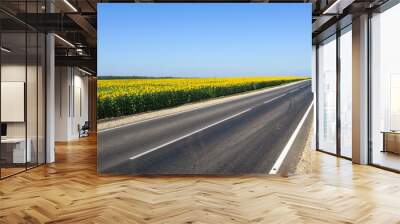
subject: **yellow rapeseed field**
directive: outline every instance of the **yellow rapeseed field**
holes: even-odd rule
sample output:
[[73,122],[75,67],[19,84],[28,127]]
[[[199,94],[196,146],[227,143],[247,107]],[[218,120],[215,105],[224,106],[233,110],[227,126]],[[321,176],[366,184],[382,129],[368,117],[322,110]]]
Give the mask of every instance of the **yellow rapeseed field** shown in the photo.
[[146,79],[120,79],[98,80],[98,118],[100,119],[112,117],[116,117],[169,107],[191,102],[248,91],[273,86],[303,79],[303,77],[236,77],[234,78],[168,78]]

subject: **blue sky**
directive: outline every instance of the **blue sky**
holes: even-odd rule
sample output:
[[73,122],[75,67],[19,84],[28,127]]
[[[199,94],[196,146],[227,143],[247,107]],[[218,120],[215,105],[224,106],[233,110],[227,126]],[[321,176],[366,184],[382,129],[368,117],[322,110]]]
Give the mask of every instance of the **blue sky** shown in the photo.
[[247,3],[215,4],[114,4],[98,4],[98,75],[119,75],[203,77],[288,75],[311,75],[311,4],[251,4]]

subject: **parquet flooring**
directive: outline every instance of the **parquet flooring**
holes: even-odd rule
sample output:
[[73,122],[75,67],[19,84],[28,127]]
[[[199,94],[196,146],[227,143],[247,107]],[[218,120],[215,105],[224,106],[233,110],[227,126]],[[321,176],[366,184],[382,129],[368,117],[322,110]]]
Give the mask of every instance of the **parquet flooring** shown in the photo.
[[400,223],[400,175],[368,166],[352,165],[350,161],[315,152],[313,164],[313,170],[310,174],[293,176],[287,178],[276,176],[241,176],[237,177],[177,176],[150,177],[130,176],[97,176],[96,171],[96,139],[91,137],[83,140],[66,144],[57,144],[56,163],[40,167],[7,179],[0,181],[0,223],[374,223]]

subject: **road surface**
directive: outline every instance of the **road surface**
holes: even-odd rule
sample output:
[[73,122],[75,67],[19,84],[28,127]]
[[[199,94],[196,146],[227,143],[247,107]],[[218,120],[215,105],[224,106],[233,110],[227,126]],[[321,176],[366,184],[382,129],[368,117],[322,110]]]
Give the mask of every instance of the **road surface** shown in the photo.
[[311,107],[313,96],[311,90],[311,81],[304,81],[295,84],[256,94],[206,107],[172,115],[101,131],[98,134],[98,172],[103,173],[146,174],[233,174],[268,173],[276,162],[304,116]]

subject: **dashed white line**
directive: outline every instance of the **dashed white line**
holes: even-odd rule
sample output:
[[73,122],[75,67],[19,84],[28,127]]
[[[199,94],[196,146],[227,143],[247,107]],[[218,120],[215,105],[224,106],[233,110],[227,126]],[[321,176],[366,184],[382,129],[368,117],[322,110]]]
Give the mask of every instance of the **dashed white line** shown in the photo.
[[263,102],[263,104],[269,103],[277,99],[287,95],[287,93],[284,94],[276,97],[275,97],[269,100]]
[[287,93],[294,93],[303,88],[298,88],[296,89],[295,89]]
[[283,162],[291,148],[296,138],[308,115],[311,110],[313,103],[312,101],[311,103],[295,130],[291,136],[289,140],[278,158],[275,162],[269,173],[270,174],[277,174]]
[[148,150],[144,152],[131,157],[129,158],[132,160],[139,158],[147,154],[157,150],[161,148],[176,142],[181,140],[192,135],[197,133],[214,126],[219,124],[223,122],[231,119],[245,113],[251,110],[253,108],[250,108],[235,114],[217,122],[211,124],[192,132],[163,144],[156,147]]

